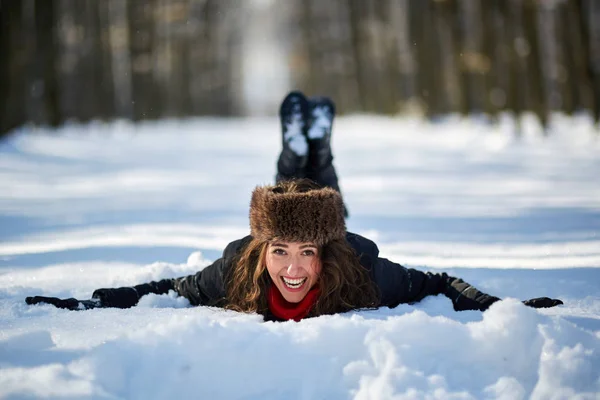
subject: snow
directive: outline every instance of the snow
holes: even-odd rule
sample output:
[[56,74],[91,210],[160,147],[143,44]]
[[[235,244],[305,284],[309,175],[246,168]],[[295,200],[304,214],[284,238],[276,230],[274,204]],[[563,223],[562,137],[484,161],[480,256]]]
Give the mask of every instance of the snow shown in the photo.
[[323,139],[325,135],[329,131],[331,124],[331,114],[326,106],[316,106],[312,111],[312,121],[310,127],[307,131],[307,138],[311,140],[318,139]]
[[[128,285],[194,273],[217,258],[226,243],[247,234],[249,193],[258,184],[271,183],[280,144],[279,123],[275,118],[170,120],[134,125],[126,122],[71,124],[56,131],[24,127],[0,145],[0,398],[155,399],[173,398],[410,399],[599,399],[600,389],[600,140],[588,117],[555,115],[547,137],[530,117],[523,120],[523,136],[515,137],[513,121],[506,116],[496,128],[481,120],[450,117],[430,124],[416,119],[358,115],[336,119],[332,140],[341,187],[350,212],[348,229],[376,240],[384,257],[421,270],[446,271],[503,300],[484,312],[454,312],[448,298],[430,297],[417,304],[282,323],[262,322],[261,317],[206,307],[190,307],[187,301],[174,295],[147,296],[132,310],[100,309],[77,312],[24,304],[28,295],[89,298],[95,288]],[[539,311],[523,306],[519,300],[542,296],[561,298],[565,305]]]

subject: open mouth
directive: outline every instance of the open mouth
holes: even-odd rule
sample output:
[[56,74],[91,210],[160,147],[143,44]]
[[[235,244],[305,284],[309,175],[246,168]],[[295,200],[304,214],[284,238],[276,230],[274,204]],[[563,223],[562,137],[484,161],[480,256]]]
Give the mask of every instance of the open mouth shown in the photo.
[[282,277],[285,286],[291,289],[300,289],[305,283],[307,281],[307,277],[301,278],[292,278]]

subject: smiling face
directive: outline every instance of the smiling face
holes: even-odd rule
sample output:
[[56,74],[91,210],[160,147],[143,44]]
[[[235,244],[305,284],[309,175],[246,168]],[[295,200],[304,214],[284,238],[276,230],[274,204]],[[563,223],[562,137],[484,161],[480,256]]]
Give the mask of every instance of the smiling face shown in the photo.
[[274,241],[267,246],[266,262],[266,266],[270,276],[275,285],[279,290],[286,301],[293,303],[297,303],[301,301],[312,287],[317,283],[319,275],[321,271],[321,263],[317,246],[312,243],[300,243],[292,242]]

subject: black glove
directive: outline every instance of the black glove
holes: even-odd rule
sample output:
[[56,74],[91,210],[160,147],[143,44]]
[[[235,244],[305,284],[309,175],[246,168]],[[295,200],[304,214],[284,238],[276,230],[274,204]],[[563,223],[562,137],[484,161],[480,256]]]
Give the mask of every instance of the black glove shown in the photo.
[[103,307],[123,308],[122,309],[133,307],[138,303],[140,297],[137,291],[134,287],[123,287],[119,288],[104,288],[95,290],[92,295],[92,300],[98,300]]
[[60,308],[72,310],[85,310],[89,309],[102,307],[101,301],[99,299],[85,300],[78,300],[74,298],[62,299],[54,297],[35,296],[31,297],[26,297],[25,300],[27,304],[32,305],[43,303],[54,305],[55,307]]
[[564,304],[561,300],[557,299],[553,299],[546,297],[539,297],[541,298],[536,298],[528,300],[523,301],[523,304],[530,307],[535,308],[548,308]]

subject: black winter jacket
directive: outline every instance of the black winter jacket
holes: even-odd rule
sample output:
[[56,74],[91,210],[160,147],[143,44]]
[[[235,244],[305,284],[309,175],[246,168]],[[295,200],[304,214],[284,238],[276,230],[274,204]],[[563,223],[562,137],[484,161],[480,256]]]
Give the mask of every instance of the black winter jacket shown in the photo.
[[[373,241],[356,234],[347,232],[346,239],[355,251],[360,260],[361,265],[367,269],[372,280],[378,289],[380,296],[379,306],[395,307],[400,304],[417,302],[430,295],[443,294],[451,299],[455,310],[484,310],[499,299],[481,292],[461,279],[449,276],[445,273],[426,273],[410,268],[406,268],[379,256],[379,249]],[[111,289],[99,289],[94,292],[92,298],[99,299],[103,307],[129,308],[136,305],[140,298],[148,293],[164,294],[171,290],[188,299],[192,305],[201,305],[222,307],[226,305],[227,282],[226,277],[237,256],[251,240],[251,235],[228,244],[224,251],[222,257],[196,274],[173,279],[166,279],[134,286]],[[274,319],[272,315],[265,315],[266,320]]]

